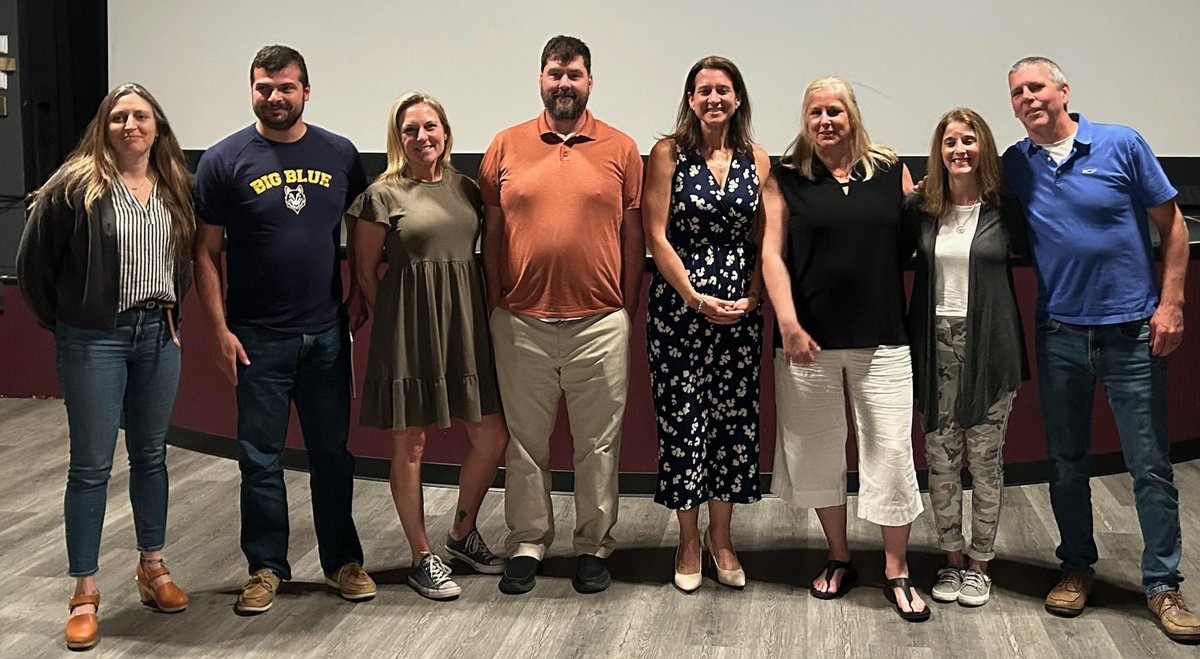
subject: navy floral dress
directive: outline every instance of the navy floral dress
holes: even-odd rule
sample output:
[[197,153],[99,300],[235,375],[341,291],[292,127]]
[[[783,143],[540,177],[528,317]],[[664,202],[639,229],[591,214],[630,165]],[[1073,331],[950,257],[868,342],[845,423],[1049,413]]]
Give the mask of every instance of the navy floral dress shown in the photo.
[[[759,500],[759,390],[763,321],[759,308],[734,325],[711,324],[700,312],[686,306],[680,294],[657,272],[651,281],[647,335],[651,382],[657,416],[659,443],[659,480],[655,500],[671,509],[689,509],[709,499],[745,504]],[[668,239],[682,260],[695,291],[731,301],[744,297],[751,283],[757,252],[752,237],[760,196],[760,181],[752,153],[739,153],[733,158],[724,188],[720,187],[702,157],[694,153],[678,155],[674,172],[668,223]]]

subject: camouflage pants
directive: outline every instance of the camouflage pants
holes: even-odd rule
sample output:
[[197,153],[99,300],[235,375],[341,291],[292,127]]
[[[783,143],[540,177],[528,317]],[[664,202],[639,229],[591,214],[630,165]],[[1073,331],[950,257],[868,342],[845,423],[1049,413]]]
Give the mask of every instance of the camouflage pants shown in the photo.
[[965,553],[974,560],[989,561],[994,558],[993,548],[999,517],[1003,485],[1003,445],[1006,427],[1015,392],[1004,393],[989,409],[983,422],[968,428],[961,428],[952,418],[960,388],[959,381],[965,354],[966,328],[965,318],[938,317],[936,328],[939,394],[937,431],[925,435],[925,446],[929,475],[929,494],[938,534],[938,545],[944,551],[962,551],[966,547],[962,532],[962,493],[961,472],[964,444],[973,482],[972,509],[972,540]]

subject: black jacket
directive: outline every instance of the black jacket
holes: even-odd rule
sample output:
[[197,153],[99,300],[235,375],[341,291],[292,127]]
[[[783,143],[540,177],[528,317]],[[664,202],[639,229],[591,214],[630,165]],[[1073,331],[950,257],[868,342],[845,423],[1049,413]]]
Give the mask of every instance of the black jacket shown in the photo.
[[[1016,390],[1029,375],[1025,342],[1010,267],[1010,252],[1028,255],[1023,218],[1016,198],[1004,195],[999,205],[983,202],[968,261],[968,299],[965,358],[954,417],[960,427],[967,428],[983,422],[989,408],[1004,394]],[[906,242],[916,247],[916,266],[907,322],[913,361],[915,394],[924,432],[936,431],[938,418],[938,356],[936,348],[934,251],[937,234],[937,219],[919,210],[922,199],[920,192],[910,195],[905,202],[904,218]]]
[[[115,329],[119,291],[119,257],[116,228],[116,215],[111,199],[107,194],[96,202],[90,215],[84,209],[82,194],[77,194],[68,202],[61,197],[45,198],[39,201],[25,226],[18,252],[16,266],[21,291],[39,325],[50,330],[60,321],[77,328],[107,330]],[[177,265],[174,281],[177,304],[171,312],[178,324],[181,303],[191,283],[191,266],[189,261]]]

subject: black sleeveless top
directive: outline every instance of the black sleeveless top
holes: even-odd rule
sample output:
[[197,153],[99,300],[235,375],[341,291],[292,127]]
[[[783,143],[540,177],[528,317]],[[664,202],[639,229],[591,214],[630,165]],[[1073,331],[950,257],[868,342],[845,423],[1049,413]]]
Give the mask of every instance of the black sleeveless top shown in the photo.
[[[882,345],[908,345],[904,319],[905,299],[901,264],[908,255],[900,255],[903,192],[901,163],[877,168],[871,179],[863,181],[860,167],[852,171],[848,194],[815,155],[812,164],[815,180],[806,179],[800,172],[777,163],[772,169],[784,196],[789,214],[785,261],[790,275],[793,299],[799,323],[823,349],[873,348]],[[777,325],[774,345],[782,346]]]

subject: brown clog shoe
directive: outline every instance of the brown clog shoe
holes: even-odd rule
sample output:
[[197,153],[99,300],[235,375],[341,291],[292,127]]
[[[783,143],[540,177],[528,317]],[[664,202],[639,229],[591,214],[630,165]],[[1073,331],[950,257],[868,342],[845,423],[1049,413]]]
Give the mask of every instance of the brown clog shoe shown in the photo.
[[156,579],[171,573],[162,560],[148,561],[139,560],[135,573],[139,596],[142,603],[165,613],[175,613],[183,611],[187,608],[189,601],[187,594],[172,581],[165,582],[156,587],[152,585]]
[[[86,650],[95,646],[98,641],[98,621],[96,613],[87,613],[69,617],[65,630],[65,639],[67,647],[72,650]],[[87,605],[93,605],[98,613],[100,598],[100,593],[74,595],[68,602],[69,612],[80,606]]]

